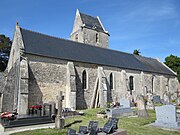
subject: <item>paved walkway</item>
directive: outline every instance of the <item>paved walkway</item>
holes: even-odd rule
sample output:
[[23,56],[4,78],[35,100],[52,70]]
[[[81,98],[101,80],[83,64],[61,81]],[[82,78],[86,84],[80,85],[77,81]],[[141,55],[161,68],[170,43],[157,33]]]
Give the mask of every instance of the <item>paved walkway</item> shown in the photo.
[[26,126],[13,128],[6,129],[10,131],[2,132],[0,130],[0,135],[8,135],[13,133],[25,131],[30,130],[40,129],[47,128],[54,128],[55,127],[55,123],[52,123],[48,124],[42,124],[38,125]]

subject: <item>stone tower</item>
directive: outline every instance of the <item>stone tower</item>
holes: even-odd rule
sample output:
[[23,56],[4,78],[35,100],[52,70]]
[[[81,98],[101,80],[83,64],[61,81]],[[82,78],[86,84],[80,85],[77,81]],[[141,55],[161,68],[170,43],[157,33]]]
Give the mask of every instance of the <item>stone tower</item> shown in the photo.
[[96,46],[104,48],[108,48],[108,38],[109,34],[105,29],[102,24],[98,16],[97,17],[93,17],[79,12],[79,10],[77,9],[75,18],[73,27],[72,32],[70,36],[70,38],[71,40]]

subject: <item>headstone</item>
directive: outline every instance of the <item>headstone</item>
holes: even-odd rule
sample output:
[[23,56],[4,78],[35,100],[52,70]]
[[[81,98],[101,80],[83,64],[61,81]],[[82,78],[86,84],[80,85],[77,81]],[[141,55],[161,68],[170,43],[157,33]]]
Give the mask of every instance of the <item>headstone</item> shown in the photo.
[[98,121],[90,121],[88,127],[88,132],[92,134],[92,135],[97,133],[98,129]]
[[64,127],[64,119],[62,117],[62,102],[64,98],[63,94],[62,96],[62,91],[60,91],[58,97],[58,113],[55,120],[55,127],[59,129],[65,128]]
[[176,111],[176,106],[172,105],[163,105],[165,106],[160,106],[155,108],[156,112],[156,120],[154,125],[157,126],[167,127],[172,128],[179,128],[180,130],[180,120],[178,118]]
[[69,128],[68,131],[67,135],[76,135],[76,130]]
[[138,110],[138,117],[148,117],[148,114],[146,109],[146,105],[145,101],[144,96],[140,95],[141,96],[138,96],[137,104]]
[[155,110],[155,108],[153,99],[153,95],[150,91],[148,94],[147,92],[147,99],[146,97],[147,103],[147,107],[148,109],[152,109]]
[[118,129],[118,123],[119,119],[117,118],[110,118],[109,121],[112,121],[113,125],[114,130],[115,129]]
[[43,116],[50,116],[51,117],[52,108],[51,104],[47,103],[44,103],[43,106]]
[[128,99],[122,98],[124,99],[120,99],[120,106],[121,104],[124,108],[129,107],[130,107],[130,101]]
[[88,133],[87,126],[80,126],[79,128],[79,132],[77,133],[83,134],[87,134]]
[[118,120],[120,119],[116,118],[109,118],[108,122],[105,124],[102,130],[103,132],[108,133],[106,134],[113,133],[117,128],[118,130]]
[[56,113],[56,103],[54,102],[49,102],[49,103],[51,106],[51,115],[57,114]]
[[166,91],[163,96],[164,100],[165,105],[166,104],[170,104],[172,94],[173,93],[169,92]]
[[130,116],[134,115],[134,113],[130,107],[129,108],[119,107],[117,108],[110,108],[106,109],[106,113],[108,118],[112,117],[116,118],[114,117],[126,116]]
[[154,95],[153,98],[153,102],[156,103],[162,103],[161,100],[160,96],[158,95]]
[[104,126],[102,130],[104,132],[108,134],[113,132],[113,125],[112,120],[111,122],[107,122]]

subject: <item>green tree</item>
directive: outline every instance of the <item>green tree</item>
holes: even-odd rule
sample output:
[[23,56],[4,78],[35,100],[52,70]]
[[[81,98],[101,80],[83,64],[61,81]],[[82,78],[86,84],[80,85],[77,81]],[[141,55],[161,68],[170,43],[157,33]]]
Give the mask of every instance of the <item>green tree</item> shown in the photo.
[[139,54],[141,53],[139,49],[137,50],[138,49],[134,50],[133,54],[137,55],[141,55]]
[[165,59],[165,62],[164,63],[174,71],[177,72],[177,76],[180,83],[180,57],[172,55],[169,55],[171,56],[167,56]]
[[1,72],[5,70],[8,62],[10,51],[11,45],[12,43],[9,37],[7,37],[4,35],[0,35],[0,70]]

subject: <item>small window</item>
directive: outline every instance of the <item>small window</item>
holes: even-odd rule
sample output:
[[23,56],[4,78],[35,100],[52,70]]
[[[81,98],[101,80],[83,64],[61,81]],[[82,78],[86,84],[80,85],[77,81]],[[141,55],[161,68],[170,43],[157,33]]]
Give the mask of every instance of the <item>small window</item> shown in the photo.
[[96,43],[100,42],[99,41],[99,35],[100,34],[96,33]]
[[78,41],[78,34],[76,34],[75,37],[75,41]]
[[85,69],[82,74],[82,87],[83,89],[87,89],[87,75]]
[[130,90],[134,90],[134,85],[133,82],[134,84],[133,80],[133,76],[130,76],[129,79],[129,86]]
[[110,89],[113,89],[113,74],[111,73],[109,78],[110,82]]

